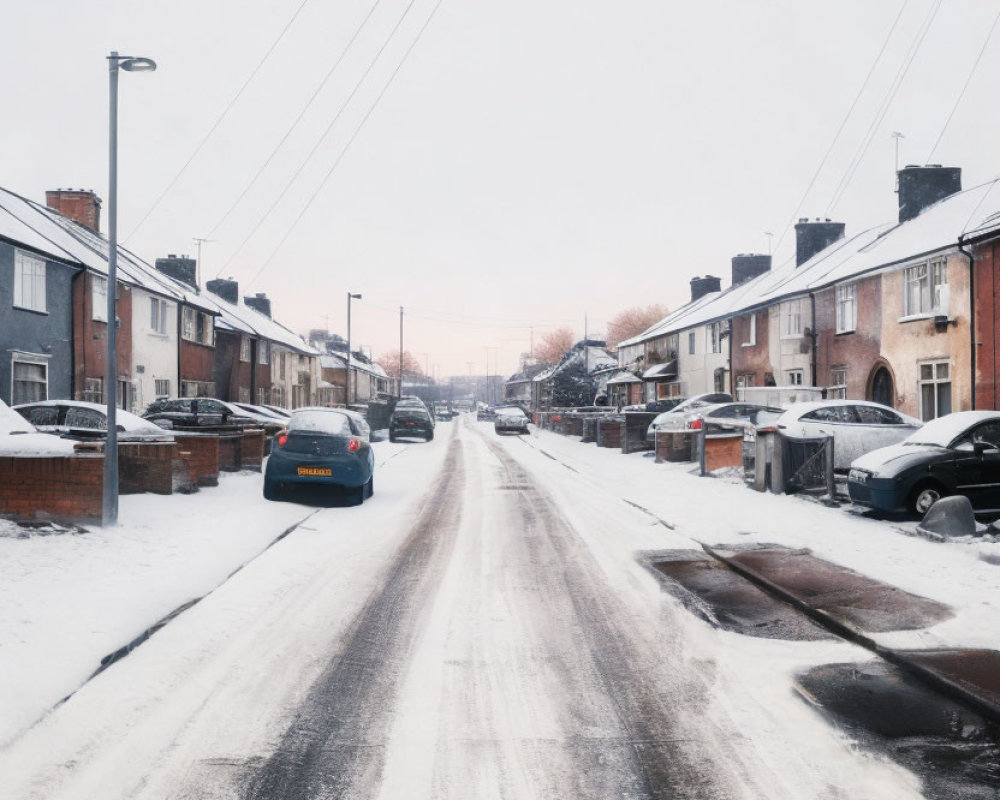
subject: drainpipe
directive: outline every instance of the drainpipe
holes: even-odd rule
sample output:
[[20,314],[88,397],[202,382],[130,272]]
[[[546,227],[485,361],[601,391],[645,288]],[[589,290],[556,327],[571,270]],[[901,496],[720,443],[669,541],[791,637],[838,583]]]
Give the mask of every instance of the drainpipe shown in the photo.
[[971,251],[964,250],[963,233],[958,240],[958,250],[969,259],[969,295],[970,309],[969,313],[970,323],[970,357],[971,379],[971,410],[976,410],[976,375],[977,363],[975,317],[975,277],[974,272],[975,260]]
[[735,318],[731,317],[728,321],[729,330],[728,343],[728,370],[730,374],[729,379],[729,392],[730,396],[736,399],[735,388],[735,383],[733,363],[733,322]]
[[815,294],[810,291],[811,319],[810,329],[811,351],[811,383],[812,387],[817,387],[818,357],[818,348],[817,346],[818,334],[816,330],[816,309]]

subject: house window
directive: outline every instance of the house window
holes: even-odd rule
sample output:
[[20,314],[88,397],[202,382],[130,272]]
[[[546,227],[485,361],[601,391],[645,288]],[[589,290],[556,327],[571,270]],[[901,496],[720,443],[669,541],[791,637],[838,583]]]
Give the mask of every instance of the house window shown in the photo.
[[947,312],[947,281],[946,260],[941,259],[908,268],[904,271],[904,316],[925,315]]
[[108,283],[106,278],[97,275],[91,276],[92,298],[92,319],[95,321],[107,322],[107,289]]
[[721,321],[709,324],[708,329],[708,339],[711,353],[721,353],[722,325]]
[[14,290],[13,305],[22,308],[40,312],[46,312],[46,265],[44,261],[20,250],[15,250]]
[[182,337],[187,340],[210,346],[214,344],[214,333],[211,315],[201,312],[189,307],[184,307],[182,317]]
[[170,397],[170,381],[166,379],[156,379],[154,382],[154,389],[156,397]]
[[239,388],[239,402],[244,403],[250,403],[251,397],[251,392],[249,387],[241,386]]
[[48,364],[41,360],[29,359],[19,360],[16,355],[12,363],[13,390],[12,395],[12,405],[41,401],[48,399],[47,384],[47,376]]
[[830,385],[827,391],[827,397],[830,399],[847,399],[847,368],[842,366],[831,367],[831,372]]
[[281,353],[278,358],[279,362],[280,379],[284,380],[286,376],[286,353]]
[[263,405],[267,403],[267,391],[265,387],[257,387],[257,405]]
[[803,385],[804,370],[790,370],[786,373],[788,385]]
[[[269,362],[269,343],[265,341],[258,341],[258,363],[262,365],[267,365]],[[283,372],[281,377],[284,377]]]
[[251,344],[250,337],[245,335],[241,337],[240,360],[242,362],[249,362],[251,359]]
[[165,335],[167,332],[167,305],[166,301],[156,298],[151,298],[151,308],[150,325],[153,332]]
[[745,373],[736,376],[736,385],[738,389],[741,389],[753,386],[754,384],[755,373]]
[[802,317],[800,301],[793,301],[782,304],[780,309],[781,321],[781,337],[796,338],[802,336]]
[[215,383],[210,381],[181,381],[181,397],[215,397]]
[[689,354],[693,355],[696,351],[696,335],[694,331],[689,333]]
[[756,323],[756,314],[751,314],[749,317],[749,326],[747,340],[742,345],[749,347],[756,345],[757,328]]
[[87,402],[104,403],[103,382],[103,378],[84,378],[84,390],[82,400]]
[[857,321],[857,284],[853,283],[836,287],[836,314],[837,334],[856,331]]
[[278,386],[272,386],[272,400],[271,404],[284,409],[286,406],[284,399],[284,387]]
[[951,400],[951,390],[950,363],[946,360],[921,363],[919,369],[920,411],[922,420],[927,421],[950,413],[952,409]]

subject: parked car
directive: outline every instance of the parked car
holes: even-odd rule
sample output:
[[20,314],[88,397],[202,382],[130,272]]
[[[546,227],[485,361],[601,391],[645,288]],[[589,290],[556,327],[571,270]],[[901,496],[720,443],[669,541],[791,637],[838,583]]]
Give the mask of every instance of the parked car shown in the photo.
[[791,404],[775,424],[786,437],[800,439],[834,436],[834,469],[846,471],[854,460],[867,452],[903,441],[922,426],[923,422],[884,405],[868,401],[832,399],[818,402],[804,402]]
[[853,502],[886,512],[907,511],[922,515],[941,497],[957,494],[967,496],[976,512],[1000,511],[1000,411],[966,411],[957,412],[929,421],[899,444],[881,448],[861,456],[851,464],[847,488]]
[[[39,431],[82,441],[106,439],[107,435],[107,407],[102,404],[70,400],[47,400],[13,406],[15,410]],[[161,427],[145,419],[122,409],[117,409],[115,415],[119,441],[149,440],[172,441],[173,437]]]
[[445,421],[451,421],[458,413],[450,406],[444,403],[440,403],[435,405],[435,418]]
[[647,441],[654,441],[656,431],[681,431],[687,428],[688,420],[688,415],[692,412],[712,404],[730,402],[734,399],[727,393],[703,393],[692,397],[680,403],[670,410],[660,414],[653,420],[647,430]]
[[279,417],[286,419],[290,418],[292,412],[289,410],[281,407],[265,404],[262,407],[274,413]]
[[674,409],[681,403],[685,401],[685,397],[674,397],[672,398],[664,398],[639,404],[627,405],[622,408],[622,411],[627,412],[631,411],[638,412],[650,412],[663,413]]
[[280,419],[272,412],[268,412],[263,409],[257,409],[247,404],[220,401],[225,406],[231,410],[234,415],[248,417],[252,425],[263,428],[268,436],[272,436],[285,429],[287,425],[287,419]]
[[254,421],[249,415],[234,409],[222,401],[214,398],[162,398],[151,403],[142,416],[164,428],[170,429],[174,427],[200,427],[230,425],[251,425]]
[[509,406],[495,409],[494,428],[497,434],[505,432],[513,432],[519,434],[528,433],[528,425],[530,420],[521,408],[516,406]]
[[690,412],[687,418],[687,429],[698,430],[704,427],[708,432],[731,431],[751,426],[755,427],[772,424],[784,413],[785,409],[741,402],[728,402],[708,405]]
[[477,409],[477,421],[488,421],[494,419],[495,412],[493,408],[481,405]]
[[372,496],[374,489],[374,458],[367,424],[359,424],[360,416],[340,409],[306,407],[295,410],[290,417],[287,430],[277,436],[265,470],[263,492],[265,499],[274,500],[279,498],[283,490],[296,485],[327,486],[345,491],[359,505]]
[[427,441],[431,441],[434,436],[434,422],[426,409],[413,406],[401,406],[397,405],[396,409],[390,417],[389,428],[389,441],[395,442],[402,438],[412,438],[416,437],[423,438]]
[[17,412],[0,400],[0,455],[9,456],[28,455],[26,456],[53,455],[65,456],[74,454],[75,442],[47,433],[39,432],[33,425]]

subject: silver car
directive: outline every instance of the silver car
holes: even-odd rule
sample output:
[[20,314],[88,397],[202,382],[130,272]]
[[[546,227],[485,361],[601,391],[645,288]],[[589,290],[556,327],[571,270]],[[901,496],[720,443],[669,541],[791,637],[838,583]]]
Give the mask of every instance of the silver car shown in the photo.
[[530,421],[521,408],[514,406],[497,408],[495,412],[494,423],[495,432],[498,434],[506,432],[513,432],[519,434],[528,433],[528,425]]
[[859,400],[830,400],[791,404],[776,422],[778,429],[788,438],[820,438],[834,436],[834,469],[847,470],[855,459],[871,451],[901,442],[921,427],[924,423],[882,404]]
[[647,441],[654,442],[656,431],[682,431],[687,429],[689,420],[694,412],[715,404],[732,402],[733,398],[728,393],[704,393],[689,398],[676,406],[671,410],[660,414],[654,418],[647,430]]

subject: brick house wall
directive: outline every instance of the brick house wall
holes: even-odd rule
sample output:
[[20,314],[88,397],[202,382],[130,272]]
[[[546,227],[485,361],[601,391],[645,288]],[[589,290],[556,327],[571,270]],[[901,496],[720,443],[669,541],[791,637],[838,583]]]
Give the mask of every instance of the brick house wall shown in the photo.
[[1000,279],[1000,241],[989,241],[975,246],[972,250],[975,260],[976,366],[976,410],[1000,409],[1000,350],[998,340],[1000,333]]
[[243,334],[216,328],[215,365],[216,396],[220,399],[235,402],[256,402],[253,391],[253,347],[251,347],[249,361],[240,361]]
[[817,385],[824,387],[833,386],[833,369],[846,368],[847,385],[846,394],[847,399],[868,399],[871,376],[876,368],[881,364],[882,296],[880,276],[856,280],[857,322],[854,332],[837,333],[837,291],[835,286],[815,294],[817,341]]
[[[749,379],[748,386],[765,386],[765,376],[774,374],[774,368],[771,362],[769,346],[769,315],[767,310],[762,310],[731,318],[732,334],[732,359],[731,372],[734,391],[738,377],[745,376]],[[754,344],[750,344],[751,318],[756,318],[756,327]]]
[[[74,281],[72,293],[73,323],[73,398],[79,400],[91,400],[97,402],[107,402],[108,388],[104,384],[106,380],[108,322],[94,319],[94,282],[101,277],[89,272],[81,272]],[[130,287],[118,282],[117,316],[119,321],[116,344],[117,368],[117,379],[132,382],[132,292]],[[87,393],[87,379],[101,381],[102,398],[98,399],[92,394]],[[131,397],[125,397],[124,402],[127,409],[132,410]]]

